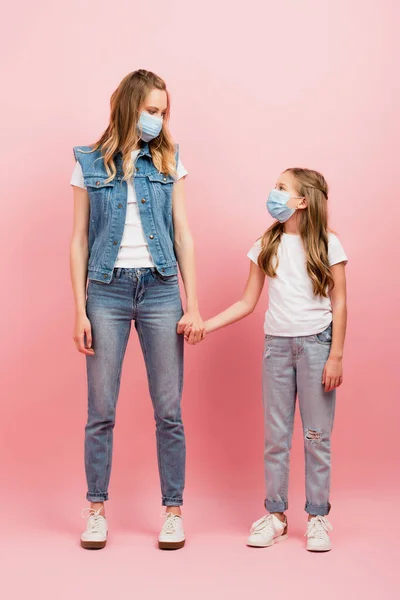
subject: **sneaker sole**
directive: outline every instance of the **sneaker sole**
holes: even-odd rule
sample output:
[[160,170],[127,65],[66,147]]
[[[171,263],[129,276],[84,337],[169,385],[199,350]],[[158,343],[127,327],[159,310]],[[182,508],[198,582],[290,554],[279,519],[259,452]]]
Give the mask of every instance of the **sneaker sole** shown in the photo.
[[183,540],[179,542],[163,542],[159,541],[158,544],[159,549],[166,550],[176,550],[184,547],[185,543],[185,540]]
[[247,543],[247,546],[251,547],[260,548],[264,548],[269,547],[275,544],[285,540],[288,538],[288,534],[284,534],[273,539],[270,543],[266,544],[257,544]]
[[106,546],[107,540],[99,542],[100,541],[85,541],[81,540],[81,547],[85,549],[102,549]]
[[310,552],[315,552],[320,553],[327,552],[331,551],[332,547],[324,548],[312,548],[306,547],[306,550]]

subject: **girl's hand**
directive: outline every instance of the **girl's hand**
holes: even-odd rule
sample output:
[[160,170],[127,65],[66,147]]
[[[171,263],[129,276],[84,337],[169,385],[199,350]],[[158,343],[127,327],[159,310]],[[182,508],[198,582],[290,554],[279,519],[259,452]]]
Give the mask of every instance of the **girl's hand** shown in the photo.
[[[73,338],[78,351],[86,355],[90,356],[94,355],[94,351],[91,346],[92,346],[92,341],[91,324],[86,314],[77,314],[75,321],[74,332]],[[85,336],[86,338],[86,347],[85,344]]]
[[338,387],[342,384],[343,380],[343,370],[342,359],[328,358],[323,371],[322,383],[324,387],[325,392],[329,392]]
[[192,345],[194,345],[203,340],[205,336],[205,328],[204,323],[200,315],[199,311],[191,312],[187,311],[180,320],[178,324],[177,329],[178,334],[184,334],[186,342]]

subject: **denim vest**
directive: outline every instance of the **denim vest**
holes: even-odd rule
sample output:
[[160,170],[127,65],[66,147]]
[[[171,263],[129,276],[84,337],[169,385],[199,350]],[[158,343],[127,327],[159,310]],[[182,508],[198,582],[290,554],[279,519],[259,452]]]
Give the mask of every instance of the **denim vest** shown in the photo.
[[[122,156],[119,152],[114,158],[117,171],[116,177],[110,182],[105,182],[108,177],[100,149],[92,152],[90,146],[79,146],[73,148],[75,157],[82,169],[85,185],[87,189],[90,203],[88,278],[106,283],[111,281],[114,267],[118,254],[125,225],[127,205],[127,182],[123,181]],[[174,236],[172,214],[172,192],[175,179],[169,175],[161,173],[154,166],[148,144],[144,143],[135,163],[134,184],[142,226],[155,267],[161,273],[167,276],[177,274],[177,262],[174,249]],[[176,146],[176,160],[178,165],[179,150]]]

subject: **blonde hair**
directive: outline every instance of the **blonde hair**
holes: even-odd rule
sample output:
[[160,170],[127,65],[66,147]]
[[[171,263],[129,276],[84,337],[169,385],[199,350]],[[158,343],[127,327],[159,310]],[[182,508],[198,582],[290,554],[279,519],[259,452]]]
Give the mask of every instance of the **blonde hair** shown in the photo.
[[125,76],[111,97],[110,104],[111,111],[109,125],[97,142],[92,145],[92,152],[100,148],[102,153],[106,170],[109,177],[107,181],[114,179],[116,175],[116,169],[114,158],[119,151],[122,155],[122,164],[124,175],[123,179],[127,180],[132,177],[134,169],[131,152],[141,142],[137,127],[141,108],[148,94],[154,89],[165,91],[167,95],[167,108],[163,121],[163,127],[158,137],[148,143],[154,165],[159,172],[176,176],[175,146],[168,128],[168,124],[170,112],[170,98],[164,81],[154,73],[144,70],[137,70]]
[[[326,298],[333,287],[333,279],[328,259],[328,212],[327,208],[328,192],[328,186],[326,180],[319,172],[307,169],[297,168],[291,168],[284,171],[292,174],[296,183],[296,190],[299,196],[307,198],[307,207],[299,211],[299,230],[306,257],[307,272],[312,282],[314,295]],[[278,260],[277,254],[282,235],[284,231],[284,225],[276,221],[263,235],[261,245],[262,249],[258,259],[258,266],[270,277],[275,277]]]

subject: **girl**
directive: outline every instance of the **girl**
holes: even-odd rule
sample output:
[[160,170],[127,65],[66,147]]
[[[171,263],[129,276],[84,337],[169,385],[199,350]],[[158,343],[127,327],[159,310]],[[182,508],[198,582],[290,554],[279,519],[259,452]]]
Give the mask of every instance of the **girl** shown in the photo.
[[[111,113],[108,127],[95,145],[74,148],[76,163],[71,182],[74,187],[74,224],[71,248],[71,276],[76,308],[74,339],[78,350],[86,355],[88,384],[88,418],[85,433],[85,462],[90,508],[86,509],[87,527],[81,538],[83,548],[103,548],[107,540],[107,525],[103,504],[107,500],[111,466],[113,432],[123,359],[133,320],[141,343],[155,416],[158,459],[163,504],[166,508],[165,520],[159,539],[159,548],[181,548],[185,542],[181,510],[185,473],[185,440],[180,407],[183,377],[183,333],[186,325],[191,325],[191,342],[195,343],[203,337],[204,329],[197,302],[194,248],[186,216],[183,179],[187,173],[179,158],[178,146],[174,146],[168,127],[170,100],[164,81],[151,72],[140,70],[126,76],[111,97]],[[182,276],[186,294],[186,311],[183,315],[178,282],[178,264]]]
[[[337,237],[328,230],[327,219],[328,186],[323,176],[313,170],[292,168],[285,171],[279,178],[267,201],[268,212],[277,220],[247,254],[251,260],[250,274],[242,299],[206,323],[206,332],[211,332],[245,317],[253,311],[260,297],[266,275],[269,283],[269,305],[265,320],[265,346],[263,364],[263,390],[265,429],[265,473],[267,492],[265,506],[269,513],[253,524],[248,542],[249,546],[266,547],[286,538],[288,527],[285,512],[288,507],[288,474],[296,395],[298,396],[304,432],[306,471],[306,502],[305,509],[309,516],[307,532],[307,549],[311,551],[327,551],[331,549],[329,532],[332,528],[326,516],[330,510],[330,440],[335,408],[335,389],[342,384],[342,360],[346,326],[346,299],[345,266],[347,258]],[[191,335],[189,325],[184,333]]]

